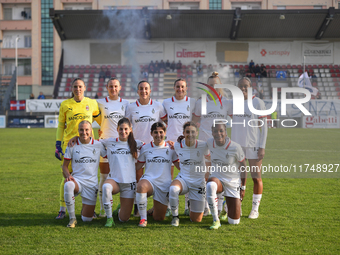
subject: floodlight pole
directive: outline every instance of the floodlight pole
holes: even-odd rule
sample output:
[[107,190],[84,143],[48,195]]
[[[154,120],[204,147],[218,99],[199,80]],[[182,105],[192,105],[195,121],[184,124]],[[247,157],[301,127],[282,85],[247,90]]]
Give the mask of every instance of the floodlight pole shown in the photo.
[[18,42],[20,38],[19,37],[18,35],[15,40],[15,65],[16,69],[15,67],[16,75],[16,100],[18,100],[18,51],[17,53],[18,47]]

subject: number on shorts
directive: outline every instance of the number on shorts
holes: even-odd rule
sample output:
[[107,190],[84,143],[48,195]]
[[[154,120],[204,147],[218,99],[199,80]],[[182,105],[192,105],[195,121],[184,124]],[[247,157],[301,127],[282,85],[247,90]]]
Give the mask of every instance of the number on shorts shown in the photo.
[[206,194],[206,190],[204,189],[206,189],[204,186],[203,188],[199,188],[199,189],[198,193],[201,194]]
[[130,182],[131,190],[135,190],[136,188],[136,182],[132,182],[131,184]]

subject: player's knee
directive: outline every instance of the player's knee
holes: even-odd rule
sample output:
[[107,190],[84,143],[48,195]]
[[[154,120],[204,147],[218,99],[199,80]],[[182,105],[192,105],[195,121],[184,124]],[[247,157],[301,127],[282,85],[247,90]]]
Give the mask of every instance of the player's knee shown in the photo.
[[202,218],[200,217],[198,218],[194,217],[189,219],[193,222],[201,222],[202,220]]
[[180,192],[180,187],[176,186],[170,186],[170,193],[169,191],[170,198],[177,198],[179,196]]
[[162,215],[154,215],[153,218],[155,221],[163,221],[165,218],[165,214],[164,216]]
[[112,192],[113,188],[111,184],[107,183],[104,183],[102,187],[102,194],[106,194],[107,196],[111,193],[112,195]]
[[82,215],[81,217],[83,222],[89,222],[93,220],[93,217],[86,217]]
[[233,224],[236,225],[240,223],[240,218],[238,219],[231,219],[229,216],[228,218],[228,222],[229,224]]
[[127,215],[119,215],[118,217],[119,221],[124,223],[125,222],[129,221],[130,217]]
[[75,187],[75,183],[73,181],[69,181],[65,183],[64,186],[64,192],[66,193],[70,193],[74,191]]
[[207,195],[215,194],[217,191],[217,183],[216,183],[213,181],[207,183],[207,189],[206,187],[207,191]]
[[251,178],[253,179],[253,183],[256,184],[261,184],[262,182],[262,178],[258,177],[260,178]]

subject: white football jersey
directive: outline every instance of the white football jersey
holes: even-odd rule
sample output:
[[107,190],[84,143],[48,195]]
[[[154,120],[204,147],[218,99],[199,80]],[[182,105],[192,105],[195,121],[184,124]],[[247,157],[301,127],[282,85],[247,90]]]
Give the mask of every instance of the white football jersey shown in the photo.
[[101,131],[103,132],[100,137],[100,139],[106,139],[112,137],[118,137],[117,125],[119,120],[123,118],[125,115],[126,109],[129,102],[119,97],[117,100],[112,100],[108,97],[100,99],[97,99],[99,110],[100,108],[101,116]]
[[78,138],[76,145],[72,147],[67,147],[65,152],[64,159],[72,160],[72,170],[73,168],[72,176],[83,181],[86,185],[91,186],[98,186],[98,169],[100,156],[104,157],[106,156],[106,152],[105,148],[103,144],[91,138],[90,143],[86,144],[82,144]]
[[202,182],[205,182],[205,173],[202,169],[202,166],[205,166],[205,158],[204,156],[209,154],[207,143],[203,141],[197,140],[194,146],[188,147],[185,143],[185,138],[180,142],[176,142],[174,146],[180,162],[180,171],[178,175],[191,185],[201,187]]
[[130,119],[133,127],[133,131],[135,139],[138,139],[146,143],[150,143],[153,139],[151,135],[151,127],[155,122],[159,122],[162,118],[167,117],[163,106],[160,102],[154,101],[151,98],[147,105],[141,105],[138,100],[128,105],[126,113],[126,117]]
[[[107,139],[99,140],[103,143],[107,150],[107,156],[109,163],[110,168],[110,172],[108,177],[114,180],[118,183],[129,183],[136,182],[135,158],[132,155],[127,141],[120,141],[119,138],[111,138]],[[139,151],[144,144],[141,140],[136,140],[137,148]]]
[[207,114],[202,116],[201,115],[201,98],[196,101],[194,115],[201,118],[200,119],[199,136],[199,140],[207,141],[208,139],[212,137],[212,130],[211,130],[213,123],[214,119],[227,119],[228,114],[229,104],[228,100],[224,97],[221,97],[222,105],[222,107],[218,99],[216,99],[216,101],[217,105],[215,105],[214,101],[208,97],[207,98]]
[[224,182],[228,182],[236,184],[241,184],[241,171],[237,168],[239,168],[239,163],[246,159],[243,151],[240,145],[232,141],[227,137],[226,142],[223,146],[218,146],[215,142],[213,138],[209,138],[207,142],[211,157],[211,161],[213,168],[211,168],[211,177],[215,177]]
[[[252,113],[249,109],[247,100],[244,101],[244,115],[231,115],[233,123],[231,133],[231,140],[239,144],[243,147],[258,147],[265,148],[265,141],[260,141],[260,127],[250,127],[253,126],[259,126],[259,124],[254,121],[251,121],[249,126],[248,121],[251,120],[256,120],[261,119],[266,122],[266,116],[259,116]],[[253,97],[252,101],[255,109],[260,110],[266,110],[264,102],[260,99],[254,96]],[[240,124],[233,124],[235,123],[242,123]],[[232,110],[232,103],[231,108]]]
[[167,135],[166,139],[171,141],[176,142],[178,137],[183,134],[183,127],[184,123],[191,120],[195,105],[195,100],[186,96],[181,100],[177,100],[174,95],[173,97],[165,99],[163,102],[163,105],[167,115],[168,122]]
[[140,152],[140,155],[137,162],[145,163],[145,172],[142,178],[146,178],[149,180],[155,185],[163,192],[169,192],[169,188],[171,183],[171,167],[172,163],[178,161],[178,158],[175,151],[171,149],[165,141],[162,145],[158,146],[151,142],[143,146]]

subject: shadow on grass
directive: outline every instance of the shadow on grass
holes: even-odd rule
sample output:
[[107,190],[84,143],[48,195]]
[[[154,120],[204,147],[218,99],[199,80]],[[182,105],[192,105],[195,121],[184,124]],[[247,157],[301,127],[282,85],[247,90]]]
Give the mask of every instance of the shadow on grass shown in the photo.
[[[20,213],[12,214],[0,213],[0,227],[10,227],[21,226],[25,227],[36,226],[67,226],[69,219],[67,214],[64,219],[60,220],[55,219],[56,214],[52,213]],[[208,228],[212,222],[212,217],[210,216],[203,218],[202,222],[196,223],[191,222],[189,216],[180,216],[180,227]],[[150,215],[148,218],[148,224],[147,228],[153,229],[162,228],[175,228],[171,224],[172,217],[168,217],[161,221],[155,221]],[[82,222],[81,215],[76,214],[77,222],[78,222],[77,227],[88,227],[103,228],[106,222],[106,218],[97,218],[90,222]],[[115,228],[137,228],[140,219],[132,216],[128,222],[120,222],[118,218],[114,216]]]

